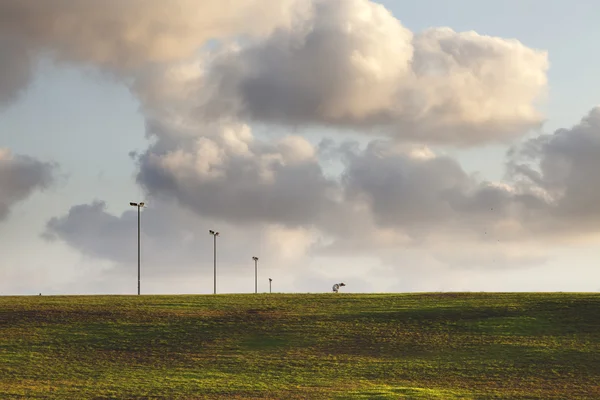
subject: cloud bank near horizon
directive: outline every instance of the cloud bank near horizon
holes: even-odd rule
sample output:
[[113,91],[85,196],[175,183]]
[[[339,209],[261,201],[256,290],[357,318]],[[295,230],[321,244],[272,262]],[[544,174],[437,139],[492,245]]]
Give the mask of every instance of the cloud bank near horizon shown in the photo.
[[[284,146],[255,142],[247,126],[240,126],[236,134],[245,135],[250,146],[241,146],[234,131],[227,130],[216,133],[211,140],[200,138],[200,143],[208,145],[186,154],[181,148],[158,158],[152,150],[141,156],[139,181],[149,189],[150,197],[162,201],[175,201],[200,219],[248,232],[267,226],[276,226],[293,231],[304,232],[303,249],[313,256],[365,256],[423,248],[448,265],[469,265],[483,267],[537,264],[546,260],[542,250],[547,243],[570,243],[598,235],[598,220],[590,186],[581,184],[582,176],[593,182],[600,152],[600,127],[597,108],[572,129],[564,129],[526,141],[507,155],[511,182],[487,182],[468,175],[454,159],[436,155],[425,146],[394,146],[386,141],[372,141],[364,149],[355,143],[348,142],[327,151],[328,157],[336,153],[346,166],[340,178],[327,176],[319,165],[319,153],[322,149],[301,141],[304,152],[286,152]],[[125,218],[108,215],[94,204],[75,206],[69,214],[48,224],[48,231],[86,253],[90,245],[80,233],[90,229],[90,239],[104,236],[119,243],[119,233],[105,233],[100,222],[97,230],[88,223],[81,227],[79,221],[94,220],[72,212],[80,208],[94,209],[107,219]],[[174,222],[161,224],[167,238],[185,225],[180,218]],[[106,245],[96,256],[118,260],[116,247]],[[481,249],[479,256],[471,249],[460,250],[467,242]],[[135,224],[133,220],[122,223],[122,230],[131,230]],[[265,152],[256,154],[250,148]]]

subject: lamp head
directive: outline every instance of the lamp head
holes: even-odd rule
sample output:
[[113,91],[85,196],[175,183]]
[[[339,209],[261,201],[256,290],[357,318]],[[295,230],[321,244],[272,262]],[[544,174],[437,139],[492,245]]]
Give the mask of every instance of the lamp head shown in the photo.
[[133,202],[130,202],[130,205],[136,207],[138,206],[138,204]]

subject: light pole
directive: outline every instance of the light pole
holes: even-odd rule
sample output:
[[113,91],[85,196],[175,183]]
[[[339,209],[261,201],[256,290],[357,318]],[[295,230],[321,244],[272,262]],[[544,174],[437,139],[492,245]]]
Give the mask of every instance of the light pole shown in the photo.
[[255,268],[255,295],[257,292],[257,263],[259,259],[259,258],[255,256],[251,258],[254,260]]
[[216,246],[217,236],[219,236],[219,232],[213,231],[214,230],[209,230],[209,233],[213,236],[214,240],[214,294],[216,294]]
[[269,293],[272,293],[271,288],[272,279],[270,277],[269,279]]
[[130,206],[136,207],[138,212],[138,295],[140,295],[140,209],[144,207],[144,202],[137,203],[131,202],[130,201]]

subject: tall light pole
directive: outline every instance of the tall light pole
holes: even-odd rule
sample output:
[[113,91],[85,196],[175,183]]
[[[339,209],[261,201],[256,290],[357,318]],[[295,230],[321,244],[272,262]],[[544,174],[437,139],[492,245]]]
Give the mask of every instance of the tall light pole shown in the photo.
[[209,230],[209,233],[213,236],[214,240],[214,294],[216,294],[216,246],[217,236],[219,236],[219,232],[213,231],[214,230]]
[[269,293],[272,293],[271,288],[272,279],[270,277],[269,279]]
[[254,260],[255,268],[255,295],[257,292],[257,263],[259,259],[259,258],[255,256],[251,258]]
[[130,206],[136,207],[138,212],[138,295],[140,295],[140,243],[140,209],[144,207],[144,202],[137,203],[131,202],[130,201]]

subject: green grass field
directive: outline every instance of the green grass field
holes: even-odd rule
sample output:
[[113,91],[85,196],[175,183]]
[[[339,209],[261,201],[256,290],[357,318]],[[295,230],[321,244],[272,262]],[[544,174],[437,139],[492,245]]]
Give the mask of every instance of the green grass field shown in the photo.
[[600,399],[600,294],[442,294],[372,295],[329,294],[309,295],[126,296],[52,297],[0,297],[0,399],[265,399]]

